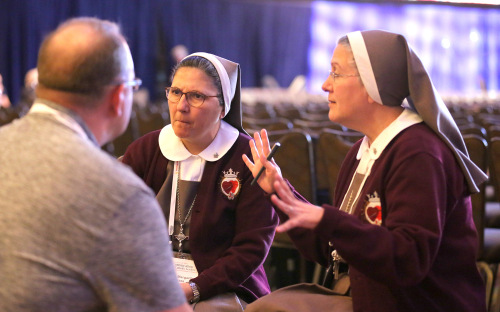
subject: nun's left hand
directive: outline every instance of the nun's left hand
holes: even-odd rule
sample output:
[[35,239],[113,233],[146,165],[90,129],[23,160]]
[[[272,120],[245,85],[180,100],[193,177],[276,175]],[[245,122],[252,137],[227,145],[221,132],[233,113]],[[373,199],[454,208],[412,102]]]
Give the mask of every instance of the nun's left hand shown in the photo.
[[277,194],[270,197],[274,205],[288,215],[289,219],[284,223],[277,227],[277,232],[284,232],[294,228],[299,227],[310,229],[314,229],[318,224],[322,218],[325,210],[321,207],[317,206],[301,201],[296,198],[286,182],[284,181],[282,177],[276,177],[274,184],[274,188]]

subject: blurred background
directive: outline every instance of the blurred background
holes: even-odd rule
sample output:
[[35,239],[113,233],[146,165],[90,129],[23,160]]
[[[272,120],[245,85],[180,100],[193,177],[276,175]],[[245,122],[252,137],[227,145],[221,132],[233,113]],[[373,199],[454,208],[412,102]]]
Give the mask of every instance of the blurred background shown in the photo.
[[477,97],[489,94],[494,97],[500,88],[500,1],[490,1],[493,5],[470,3],[475,0],[450,2],[422,1],[363,1],[197,0],[0,0],[0,68],[6,93],[14,106],[19,101],[27,71],[36,66],[37,50],[43,37],[65,19],[76,16],[94,16],[119,22],[129,41],[136,67],[137,76],[142,78],[151,101],[163,100],[163,90],[169,83],[170,70],[175,61],[170,51],[177,45],[184,45],[188,52],[203,51],[213,53],[240,63],[242,68],[242,87],[253,88],[273,85],[287,88],[299,76],[298,86],[312,93],[321,93],[321,85],[329,71],[329,61],[338,37],[350,31],[368,29],[383,29],[404,34],[416,52],[420,55],[438,90],[445,96]]

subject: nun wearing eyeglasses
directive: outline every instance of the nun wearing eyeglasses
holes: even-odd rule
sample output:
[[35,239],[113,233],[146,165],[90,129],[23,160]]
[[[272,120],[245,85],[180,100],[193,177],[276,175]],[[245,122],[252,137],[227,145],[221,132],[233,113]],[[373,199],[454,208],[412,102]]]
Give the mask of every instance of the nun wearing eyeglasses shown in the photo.
[[269,198],[257,184],[250,185],[253,178],[252,173],[241,160],[242,155],[251,153],[249,143],[251,139],[242,128],[240,90],[240,69],[239,64],[208,53],[194,53],[183,59],[173,71],[171,87],[166,88],[171,123],[162,129],[147,134],[129,146],[122,161],[130,166],[156,193],[168,224],[178,277],[186,296],[196,311],[242,311],[247,304],[269,293],[270,289],[263,265],[273,240],[278,217],[271,204]]
[[277,228],[278,233],[287,231],[302,254],[331,269],[326,276],[335,282],[328,288],[312,284],[291,286],[279,290],[249,305],[246,311],[368,311],[373,312],[410,311],[486,311],[484,284],[476,266],[478,241],[472,215],[470,194],[478,192],[478,186],[488,178],[470,159],[459,131],[446,107],[434,88],[428,75],[421,62],[402,35],[378,30],[352,32],[340,39],[331,59],[330,74],[321,88],[328,93],[329,119],[361,132],[366,136],[355,144],[345,158],[339,174],[332,205],[315,206],[308,203],[281,177],[276,162],[264,159],[270,149],[265,129],[255,135],[251,143],[253,162],[246,156],[242,157],[255,176],[263,163],[266,169],[257,183],[268,193],[276,193],[271,199],[284,223]]

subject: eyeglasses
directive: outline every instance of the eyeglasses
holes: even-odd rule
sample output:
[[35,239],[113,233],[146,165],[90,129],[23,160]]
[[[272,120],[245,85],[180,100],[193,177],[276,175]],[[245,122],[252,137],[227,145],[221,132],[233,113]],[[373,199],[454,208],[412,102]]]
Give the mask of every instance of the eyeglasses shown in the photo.
[[133,80],[125,81],[124,81],[118,84],[123,84],[123,85],[132,87],[134,92],[139,90],[139,89],[142,84],[142,80],[138,78],[134,78]]
[[186,95],[186,99],[189,105],[193,107],[199,107],[203,104],[206,99],[206,98],[213,97],[217,97],[220,95],[210,96],[206,95],[196,91],[182,92],[179,88],[171,87],[167,87],[166,89],[165,87],[166,96],[169,101],[174,103],[178,103],[183,95]]
[[334,83],[337,78],[350,77],[357,77],[361,75],[357,74],[349,75],[338,74],[332,71],[329,71],[329,76],[330,74],[331,78],[332,76]]
[[134,78],[133,80],[125,81],[118,81],[110,85],[123,85],[132,87],[132,88],[134,92],[139,90],[139,89],[142,84],[142,80],[138,78]]

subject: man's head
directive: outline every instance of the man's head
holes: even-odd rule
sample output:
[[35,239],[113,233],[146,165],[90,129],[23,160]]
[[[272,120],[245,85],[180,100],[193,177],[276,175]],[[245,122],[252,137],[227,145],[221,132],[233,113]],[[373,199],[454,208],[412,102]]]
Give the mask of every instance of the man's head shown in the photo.
[[129,52],[126,42],[117,25],[111,22],[97,19],[84,17],[69,20],[60,25],[56,30],[47,36],[40,47],[38,59],[39,82],[43,87],[78,94],[97,97],[101,96],[106,87],[127,77],[128,72],[134,68],[128,68],[127,60]]
[[47,36],[40,47],[38,59],[38,81],[37,96],[71,108],[81,115],[94,133],[100,144],[104,144],[122,133],[128,124],[132,102],[132,86],[138,86],[135,79],[134,65],[128,45],[117,24],[95,18],[84,17],[71,19],[63,23],[53,32]]

